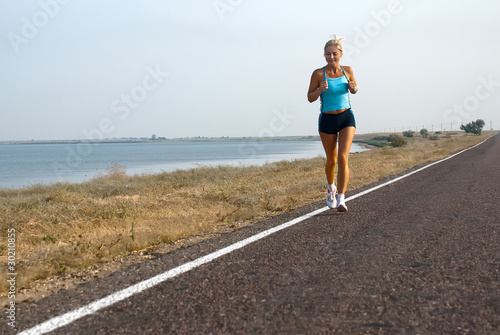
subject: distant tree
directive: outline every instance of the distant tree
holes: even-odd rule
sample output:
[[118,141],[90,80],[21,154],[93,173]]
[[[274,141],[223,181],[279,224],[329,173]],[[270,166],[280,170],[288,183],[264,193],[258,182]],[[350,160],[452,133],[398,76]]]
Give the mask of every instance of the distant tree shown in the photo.
[[156,140],[157,139],[157,135],[155,134],[154,133],[151,137],[151,140]]
[[467,133],[472,133],[478,135],[480,135],[482,131],[483,126],[485,125],[485,121],[481,119],[477,119],[476,121],[473,121],[465,125],[461,125],[460,129],[465,131],[467,135]]
[[403,136],[406,137],[413,137],[414,135],[414,131],[410,130],[406,131],[403,131]]
[[422,137],[427,138],[429,134],[428,135],[428,130],[424,128],[420,130],[420,133]]
[[407,144],[407,140],[403,137],[397,134],[392,134],[390,135],[391,143],[392,147],[401,147],[406,145]]
[[485,125],[485,121],[481,119],[477,119],[476,122],[476,126],[478,127],[479,131],[480,134],[481,132],[481,131],[484,125]]

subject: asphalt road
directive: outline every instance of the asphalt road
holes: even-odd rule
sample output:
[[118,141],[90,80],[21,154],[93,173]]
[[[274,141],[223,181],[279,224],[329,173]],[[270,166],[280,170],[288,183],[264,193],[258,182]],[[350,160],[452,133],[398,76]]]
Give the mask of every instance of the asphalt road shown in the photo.
[[[411,334],[500,334],[500,136],[496,135],[482,144],[440,163],[348,202],[349,212],[341,213],[329,210],[216,259],[55,330],[54,334]],[[323,201],[261,223],[162,256],[68,291],[61,291],[37,302],[18,306],[17,314],[18,330],[27,329],[53,317],[75,309],[140,281],[210,253],[252,235],[324,206]]]

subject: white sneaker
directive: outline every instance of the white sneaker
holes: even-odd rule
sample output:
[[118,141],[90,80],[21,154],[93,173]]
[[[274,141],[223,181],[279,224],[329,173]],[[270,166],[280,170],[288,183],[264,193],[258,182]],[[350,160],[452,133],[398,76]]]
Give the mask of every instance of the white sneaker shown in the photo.
[[346,206],[344,197],[339,194],[337,196],[337,211],[342,212],[347,212],[347,206]]
[[328,207],[332,209],[335,209],[337,206],[337,201],[335,195],[336,189],[334,189],[331,193],[329,189],[328,191],[326,201]]

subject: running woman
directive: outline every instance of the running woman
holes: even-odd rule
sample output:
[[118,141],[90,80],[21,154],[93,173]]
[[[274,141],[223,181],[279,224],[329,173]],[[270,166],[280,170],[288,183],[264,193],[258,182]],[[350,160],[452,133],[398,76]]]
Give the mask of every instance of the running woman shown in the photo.
[[[308,99],[311,103],[320,98],[321,102],[319,121],[319,133],[326,155],[326,161],[325,170],[328,187],[326,202],[328,206],[341,212],[346,212],[345,195],[349,177],[348,158],[356,127],[356,122],[350,105],[349,92],[354,95],[359,90],[354,77],[352,68],[348,66],[341,66],[340,62],[343,54],[342,43],[343,38],[338,38],[334,34],[334,38],[326,43],[324,49],[324,56],[327,63],[323,68],[316,69],[312,75],[308,93]],[[337,188],[334,183],[335,167],[338,163],[337,182]]]

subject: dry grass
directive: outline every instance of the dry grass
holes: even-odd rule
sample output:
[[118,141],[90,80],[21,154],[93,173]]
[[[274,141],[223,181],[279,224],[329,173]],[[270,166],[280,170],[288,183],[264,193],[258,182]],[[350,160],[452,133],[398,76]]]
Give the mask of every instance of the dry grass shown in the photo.
[[[7,228],[16,229],[17,288],[36,280],[60,273],[69,273],[131,252],[162,243],[166,243],[212,230],[222,225],[229,225],[243,221],[251,222],[291,210],[324,197],[325,187],[323,157],[312,159],[277,162],[258,167],[207,167],[154,175],[127,176],[121,166],[115,166],[104,175],[82,184],[57,184],[45,186],[41,185],[15,190],[0,190],[0,256],[1,269],[6,269],[7,255]],[[351,176],[349,191],[420,164],[438,159],[479,142],[492,133],[486,133],[481,136],[467,136],[459,135],[434,141],[418,138],[410,139],[408,146],[401,148],[385,147],[350,156]],[[5,294],[7,289],[6,270],[0,273],[0,293]]]

